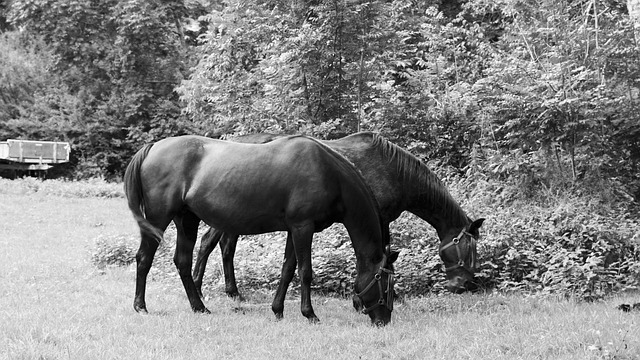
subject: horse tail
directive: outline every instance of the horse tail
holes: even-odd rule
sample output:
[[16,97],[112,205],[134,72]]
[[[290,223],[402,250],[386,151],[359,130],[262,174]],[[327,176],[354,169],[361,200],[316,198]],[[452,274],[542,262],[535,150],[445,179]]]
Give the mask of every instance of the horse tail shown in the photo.
[[146,219],[145,214],[144,198],[140,173],[141,166],[148,154],[153,144],[147,144],[134,155],[126,169],[124,176],[124,191],[128,200],[128,206],[139,226],[142,234],[149,235],[159,243],[163,240],[163,231],[155,227]]

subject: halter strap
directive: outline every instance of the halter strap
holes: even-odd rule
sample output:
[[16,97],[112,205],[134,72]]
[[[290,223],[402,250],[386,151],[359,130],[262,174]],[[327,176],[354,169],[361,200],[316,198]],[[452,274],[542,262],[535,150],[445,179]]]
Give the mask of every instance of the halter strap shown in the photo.
[[[380,306],[386,306],[389,311],[393,311],[393,289],[394,281],[393,277],[394,273],[392,270],[381,267],[380,268],[371,281],[361,292],[354,294],[359,300],[362,304],[364,308],[361,312],[364,314],[368,314],[371,311]],[[375,284],[377,284],[380,297],[376,303],[368,307],[365,307],[364,299],[361,297],[366,293],[371,289],[372,289]],[[381,280],[381,275],[383,271],[388,274],[387,288],[386,293],[383,289],[383,286]],[[385,292],[387,296],[385,300],[385,298]]]
[[[464,228],[463,228],[460,233],[447,244],[443,246],[440,250],[440,255],[445,250],[455,245],[458,259],[457,264],[447,267],[446,268],[446,272],[460,267],[464,268],[469,271],[470,271],[476,267],[476,257],[475,252],[471,250],[476,247],[476,241],[475,237]],[[468,235],[470,239],[469,248],[471,258],[469,267],[465,264],[460,247],[460,241],[464,235]]]

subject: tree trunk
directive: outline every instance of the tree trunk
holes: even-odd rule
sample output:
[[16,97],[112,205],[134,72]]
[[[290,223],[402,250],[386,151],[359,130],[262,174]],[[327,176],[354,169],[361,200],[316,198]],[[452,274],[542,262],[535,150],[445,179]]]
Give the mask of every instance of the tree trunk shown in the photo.
[[[357,101],[357,112],[358,110],[357,119],[357,132],[361,132],[361,127],[363,115],[362,97],[363,83],[364,61],[364,43],[360,53],[360,67],[358,75]],[[364,40],[364,35],[363,38]]]
[[[628,11],[630,18],[633,23],[634,27],[634,32],[636,48],[640,46],[640,0],[627,0]],[[630,86],[629,94],[630,99],[633,100],[634,96],[637,98],[638,91],[638,87],[634,86],[633,82],[629,82],[629,88]],[[630,61],[636,60],[635,58]]]
[[634,24],[636,44],[640,43],[640,0],[627,0],[627,4],[629,15]]

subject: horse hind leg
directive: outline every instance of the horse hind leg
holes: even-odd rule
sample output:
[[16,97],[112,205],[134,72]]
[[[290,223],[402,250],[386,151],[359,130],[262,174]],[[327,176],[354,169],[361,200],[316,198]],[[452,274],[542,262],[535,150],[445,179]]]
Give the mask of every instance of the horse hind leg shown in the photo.
[[312,323],[317,323],[319,320],[313,309],[310,296],[312,279],[311,248],[314,231],[314,227],[313,223],[308,223],[301,226],[292,228],[292,235],[294,248],[298,264],[298,273],[301,283],[301,313]]
[[198,227],[200,220],[196,215],[188,211],[186,211],[174,218],[174,223],[176,224],[177,234],[176,248],[174,256],[174,262],[177,268],[193,312],[207,313],[211,313],[204,305],[199,295],[191,273],[192,259],[193,252],[197,236]]
[[245,300],[238,290],[235,275],[233,260],[235,253],[238,236],[227,234],[214,228],[210,228],[202,237],[201,244],[194,267],[193,274],[194,282],[199,296],[203,299],[202,286],[203,280],[207,262],[210,255],[214,248],[219,244],[221,250],[224,273],[225,281],[225,291],[228,296],[241,301]]
[[244,300],[243,296],[239,292],[237,286],[233,258],[234,260],[235,251],[239,235],[231,235],[225,233],[220,240],[220,245],[222,256],[223,267],[225,279],[225,291],[229,297],[242,301]]
[[281,320],[283,318],[284,304],[287,290],[295,274],[297,259],[294,250],[291,232],[289,232],[287,238],[284,259],[281,275],[277,290],[272,303],[272,308],[277,320]]
[[154,256],[159,244],[158,239],[149,232],[141,228],[141,240],[139,248],[136,255],[136,262],[137,266],[136,271],[136,285],[134,301],[133,305],[136,312],[144,313],[148,313],[145,299],[147,276],[151,268]]
[[[202,287],[203,280],[206,267],[209,256],[220,240],[224,233],[213,228],[209,228],[209,230],[202,236],[200,249],[199,250],[193,272],[193,277],[197,292],[200,297],[203,298]],[[221,242],[221,248],[223,245]]]

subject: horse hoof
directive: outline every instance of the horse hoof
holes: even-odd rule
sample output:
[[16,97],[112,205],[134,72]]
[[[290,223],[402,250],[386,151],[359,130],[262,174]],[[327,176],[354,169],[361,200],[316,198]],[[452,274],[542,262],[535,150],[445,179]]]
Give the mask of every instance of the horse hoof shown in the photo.
[[631,306],[628,304],[619,304],[621,305],[617,306],[618,309],[623,311],[624,312],[630,312],[631,310]]
[[142,305],[134,304],[134,309],[137,313],[144,314],[148,314],[148,312],[145,305]]
[[320,322],[319,318],[315,316],[311,317],[308,318],[310,324],[319,324]]
[[283,313],[275,313],[276,321],[280,321],[284,318]]
[[204,307],[198,308],[192,308],[193,312],[196,313],[207,314],[211,314],[211,313],[207,308],[203,306]]

